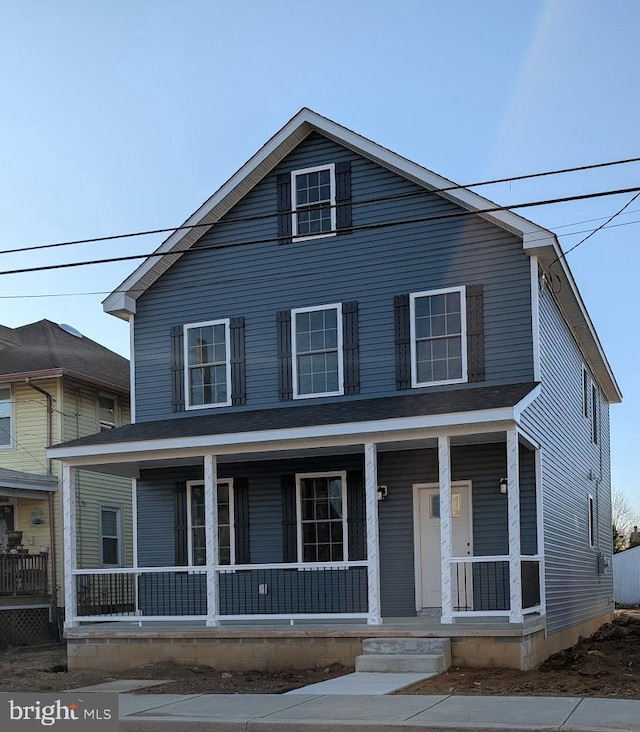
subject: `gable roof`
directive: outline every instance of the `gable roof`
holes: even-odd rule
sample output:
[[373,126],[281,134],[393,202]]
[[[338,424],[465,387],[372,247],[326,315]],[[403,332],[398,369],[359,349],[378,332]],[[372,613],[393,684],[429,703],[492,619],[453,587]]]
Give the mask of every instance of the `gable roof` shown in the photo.
[[538,256],[543,269],[555,262],[561,282],[557,299],[578,343],[610,402],[621,401],[621,393],[567,263],[554,233],[510,211],[485,211],[497,207],[495,203],[465,188],[445,191],[439,190],[457,184],[304,107],[183,223],[183,227],[172,234],[113,292],[103,302],[104,311],[124,319],[136,312],[136,300],[187,250],[224,216],[312,132],[318,132],[329,139],[441,196],[521,238],[527,254]]
[[93,384],[123,393],[129,393],[129,360],[88,338],[75,336],[55,323],[47,320],[41,321],[12,329],[2,326],[3,344],[0,350],[0,382],[23,378],[67,375]]

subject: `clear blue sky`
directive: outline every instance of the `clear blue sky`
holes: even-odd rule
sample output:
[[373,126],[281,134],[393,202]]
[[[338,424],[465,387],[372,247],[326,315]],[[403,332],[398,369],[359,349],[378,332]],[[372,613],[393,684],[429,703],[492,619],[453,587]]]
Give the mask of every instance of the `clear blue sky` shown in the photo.
[[[640,155],[638,83],[640,4],[634,0],[448,0],[324,0],[320,5],[289,0],[31,0],[21,2],[0,1],[0,250],[180,224],[302,106],[306,106],[459,183]],[[612,410],[613,481],[640,511],[640,487],[635,460],[640,396],[638,327],[640,308],[638,299],[640,199],[614,223],[629,224],[600,232],[568,258],[626,399]],[[0,323],[13,327],[45,318],[70,324],[105,345],[128,356],[128,325],[102,313],[101,300],[132,271],[137,261],[26,275],[0,276]],[[500,204],[640,185],[640,164],[477,190]],[[558,233],[565,249],[629,200],[622,197],[528,209],[526,216]],[[0,257],[0,270],[152,251],[161,239],[149,238]]]

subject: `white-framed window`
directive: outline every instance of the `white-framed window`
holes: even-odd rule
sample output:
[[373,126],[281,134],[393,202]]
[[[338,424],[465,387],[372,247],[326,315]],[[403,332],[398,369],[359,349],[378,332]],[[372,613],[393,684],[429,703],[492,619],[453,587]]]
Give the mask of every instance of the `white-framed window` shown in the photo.
[[592,442],[597,445],[599,437],[599,393],[596,385],[592,383],[591,392],[591,434]]
[[343,341],[341,303],[322,306],[295,309],[291,310],[292,340],[292,359],[293,393],[294,399],[344,394],[343,361]]
[[[188,565],[193,566],[204,566],[206,562],[206,545],[204,485],[201,481],[189,481],[187,485],[187,533]],[[226,479],[217,482],[219,565],[235,565],[235,546],[233,484],[233,479]]]
[[596,544],[596,526],[595,503],[593,496],[588,495],[588,539],[590,548],[595,548]]
[[231,406],[230,319],[224,319],[184,325],[184,348],[186,409]]
[[106,431],[115,428],[118,423],[118,402],[116,396],[105,394],[99,394],[98,403],[99,421],[100,431]]
[[298,534],[298,562],[335,562],[348,561],[347,493],[346,471],[296,474],[296,490]]
[[121,567],[123,564],[123,540],[122,507],[118,506],[104,505],[100,505],[100,535],[101,567]]
[[416,387],[467,382],[466,309],[465,286],[437,290],[413,293],[410,296],[411,357],[412,361],[412,386]]
[[304,239],[332,235],[336,233],[336,203],[335,164],[330,164],[291,171],[292,225],[293,239]]
[[0,449],[12,448],[14,444],[14,438],[13,434],[14,430],[13,405],[13,391],[11,386],[0,386]]
[[584,418],[589,418],[589,375],[586,367],[583,364],[582,371],[582,413]]

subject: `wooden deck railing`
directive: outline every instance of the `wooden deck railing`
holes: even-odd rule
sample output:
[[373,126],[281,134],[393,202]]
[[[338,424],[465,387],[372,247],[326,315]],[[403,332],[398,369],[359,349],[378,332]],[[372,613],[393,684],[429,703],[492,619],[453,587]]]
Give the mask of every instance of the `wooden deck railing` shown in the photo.
[[0,556],[0,596],[44,595],[48,595],[48,555],[30,555],[22,554],[18,555],[4,554]]

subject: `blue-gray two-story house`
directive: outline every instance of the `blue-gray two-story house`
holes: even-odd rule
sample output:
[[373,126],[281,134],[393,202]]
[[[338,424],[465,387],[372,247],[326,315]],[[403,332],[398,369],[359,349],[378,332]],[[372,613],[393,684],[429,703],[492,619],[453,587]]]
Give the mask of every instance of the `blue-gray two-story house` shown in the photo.
[[[294,117],[148,258],[104,303],[105,311],[130,322],[134,423],[54,447],[48,454],[64,462],[66,630],[73,667],[123,668],[162,658],[234,668],[352,661],[362,638],[378,635],[452,636],[454,663],[528,668],[612,618],[609,404],[621,401],[620,391],[554,234],[305,108]],[[131,567],[77,566],[74,472],[82,468],[134,477],[135,557]]]

